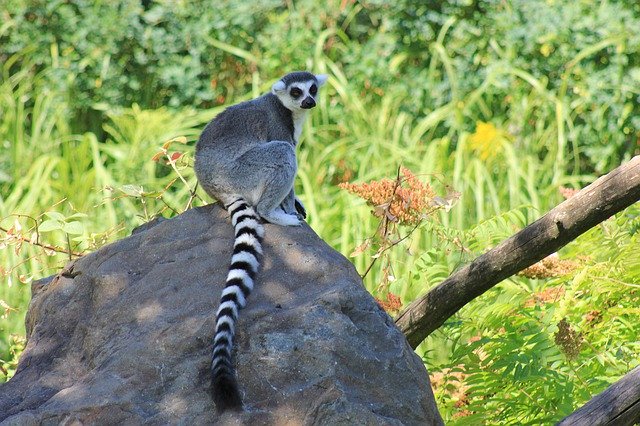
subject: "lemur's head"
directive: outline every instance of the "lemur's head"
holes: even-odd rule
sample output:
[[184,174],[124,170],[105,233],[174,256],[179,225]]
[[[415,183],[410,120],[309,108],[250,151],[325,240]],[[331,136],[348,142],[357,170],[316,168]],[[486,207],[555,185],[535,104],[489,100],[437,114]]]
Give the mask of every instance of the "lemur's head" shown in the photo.
[[272,85],[272,93],[276,95],[284,106],[293,112],[310,109],[316,106],[316,99],[319,88],[326,82],[328,76],[323,74],[317,75],[307,72],[291,72]]

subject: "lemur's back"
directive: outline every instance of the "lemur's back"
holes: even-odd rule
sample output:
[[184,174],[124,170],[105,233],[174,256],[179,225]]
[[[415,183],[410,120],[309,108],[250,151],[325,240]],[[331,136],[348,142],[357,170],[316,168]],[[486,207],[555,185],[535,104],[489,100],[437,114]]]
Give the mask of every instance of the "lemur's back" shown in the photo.
[[194,168],[199,182],[207,193],[223,203],[230,215],[235,235],[232,258],[217,314],[211,368],[211,390],[219,411],[242,408],[242,400],[232,359],[233,342],[239,310],[244,307],[259,269],[264,231],[262,220],[284,226],[298,226],[306,215],[303,205],[294,193],[293,184],[297,168],[295,148],[307,111],[316,105],[315,98],[318,88],[326,81],[326,76],[316,76],[307,72],[289,73],[272,86],[272,92],[256,99],[227,108],[207,125],[197,143]]
[[290,112],[282,104],[274,94],[270,93],[258,98],[228,107],[211,121],[205,128],[196,147],[196,152],[215,143],[218,149],[229,149],[232,153],[236,154],[251,146],[270,141],[276,140],[293,142],[293,123]]

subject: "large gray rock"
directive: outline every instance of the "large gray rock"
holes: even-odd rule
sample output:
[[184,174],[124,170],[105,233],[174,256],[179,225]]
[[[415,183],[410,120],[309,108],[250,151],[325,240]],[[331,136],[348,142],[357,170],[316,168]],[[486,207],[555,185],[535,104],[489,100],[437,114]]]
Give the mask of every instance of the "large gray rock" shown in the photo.
[[0,388],[0,419],[3,425],[69,424],[237,424],[414,425],[441,424],[425,367],[388,316],[364,289],[353,265],[318,238],[309,227],[285,228],[266,224],[265,255],[254,293],[240,316],[236,356],[239,378],[247,409],[244,414],[218,417],[207,389],[209,363],[215,313],[230,257],[233,231],[224,211],[215,205],[191,210],[173,219],[163,221],[79,259],[54,278],[35,282],[27,322],[29,340],[15,376]]

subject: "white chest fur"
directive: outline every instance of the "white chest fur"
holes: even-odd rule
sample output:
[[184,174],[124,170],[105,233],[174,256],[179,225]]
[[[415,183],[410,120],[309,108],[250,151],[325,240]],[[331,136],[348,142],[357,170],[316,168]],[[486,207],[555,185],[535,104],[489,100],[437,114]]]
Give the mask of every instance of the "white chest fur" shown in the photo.
[[303,111],[297,110],[299,111],[292,111],[292,115],[294,131],[294,139],[297,144],[301,135],[302,129],[308,113],[308,111]]

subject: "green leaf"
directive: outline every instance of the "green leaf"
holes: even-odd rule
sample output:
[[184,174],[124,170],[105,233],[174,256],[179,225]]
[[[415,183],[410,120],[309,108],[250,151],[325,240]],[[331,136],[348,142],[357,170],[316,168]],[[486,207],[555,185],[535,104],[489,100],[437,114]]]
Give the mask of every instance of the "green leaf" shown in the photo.
[[83,218],[88,217],[88,215],[84,213],[78,213],[80,212],[76,213],[75,213],[67,217],[66,218],[67,221],[71,219],[78,218]]
[[56,220],[54,221],[64,222],[65,220],[65,216],[62,214],[58,212],[53,211],[51,212],[45,212],[45,215],[51,219]]
[[137,197],[141,197],[144,192],[143,187],[139,185],[129,184],[127,185],[123,185],[120,189],[122,192],[129,196]]
[[73,222],[66,223],[63,228],[62,228],[65,233],[73,235],[78,235],[83,234],[84,230],[82,223],[77,221],[73,221]]
[[62,223],[56,220],[44,220],[38,227],[38,231],[41,232],[49,232],[54,230],[58,230],[62,229]]

